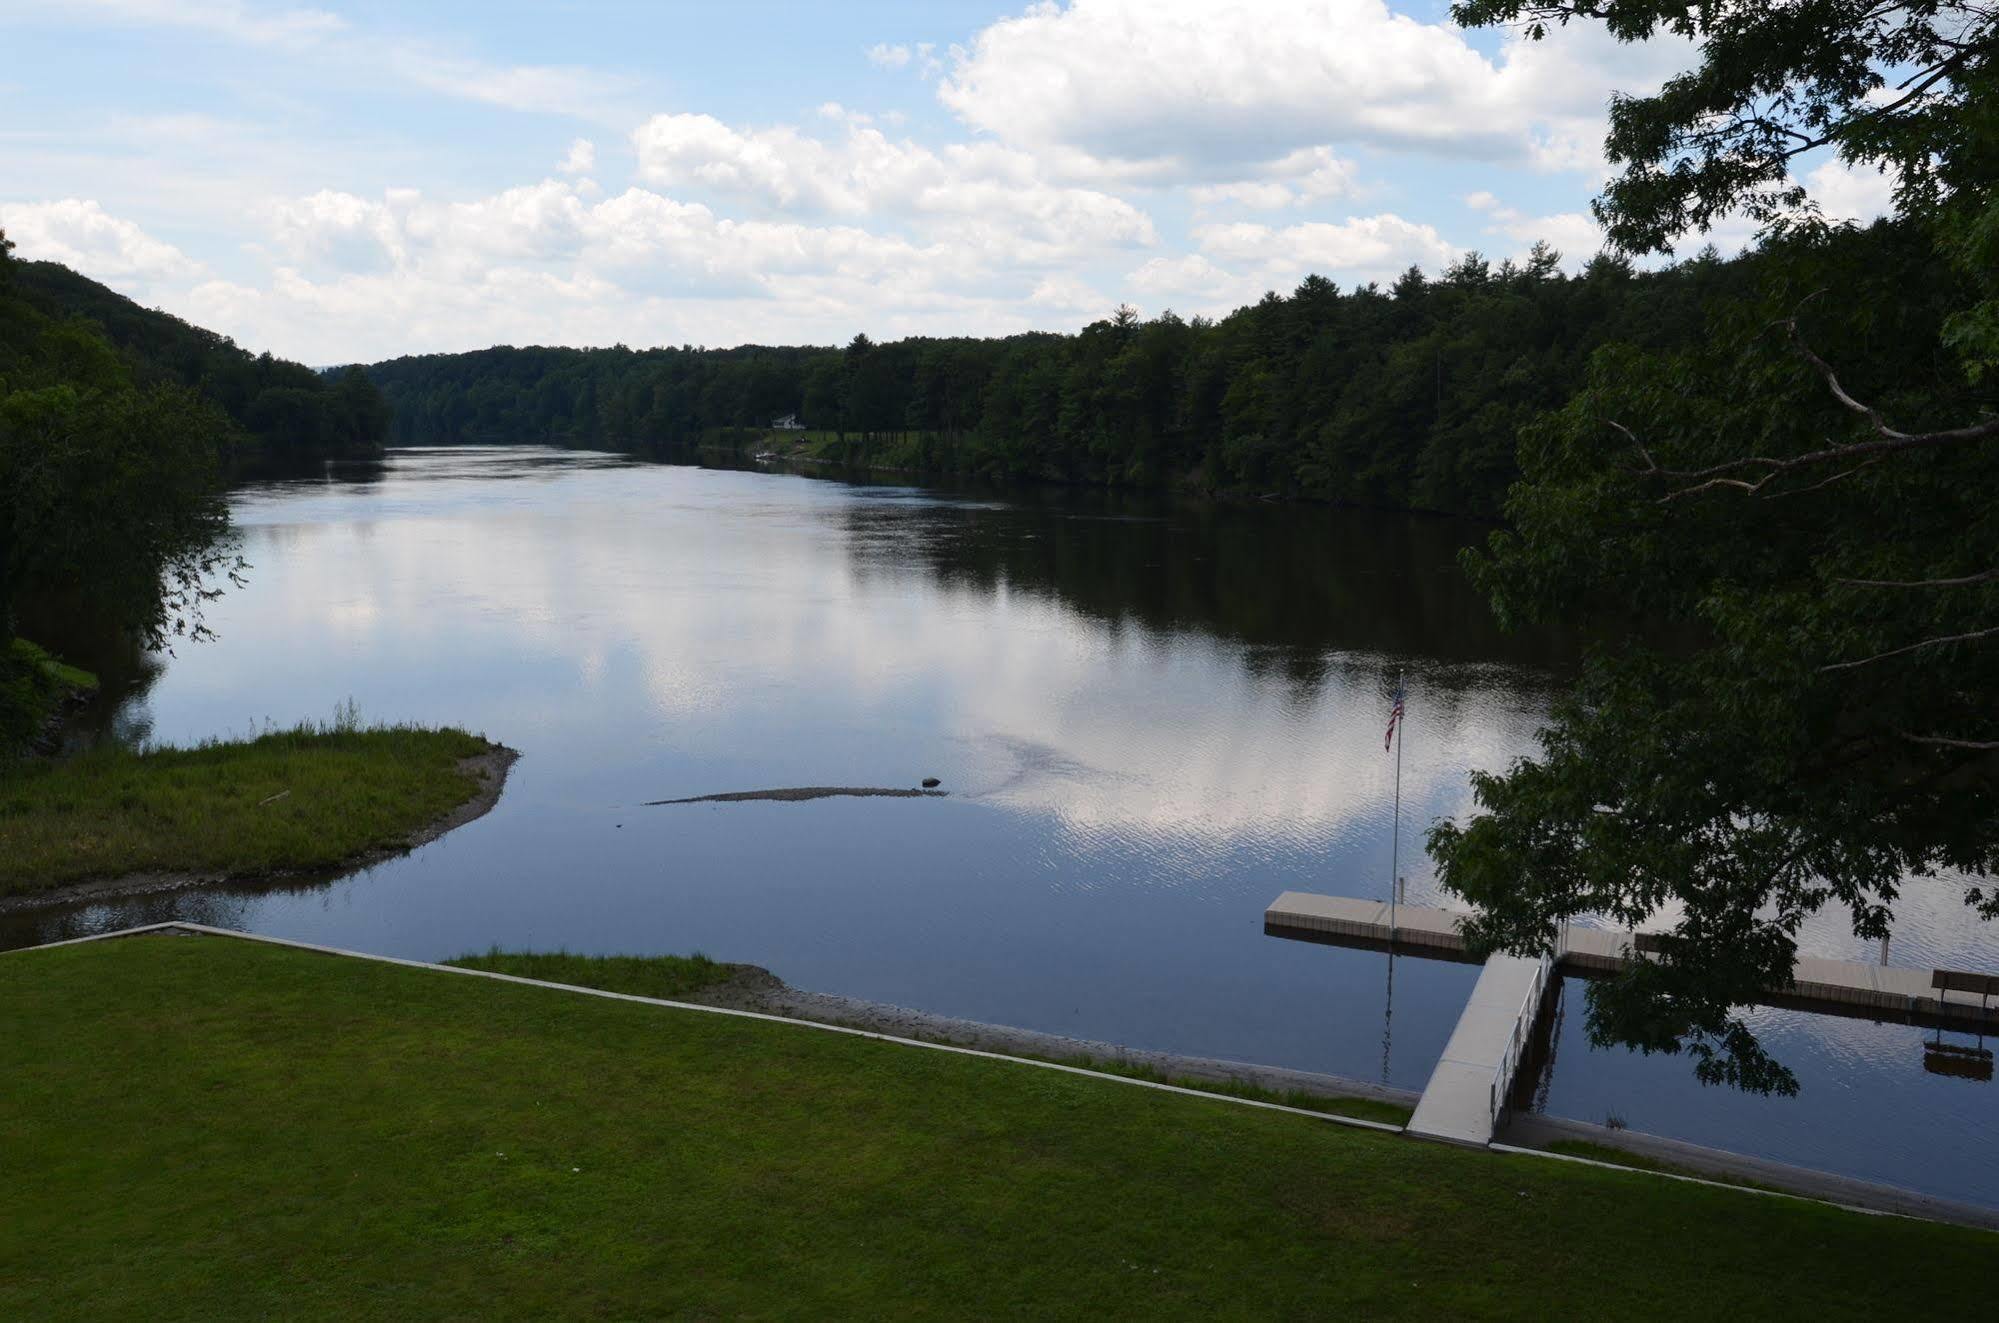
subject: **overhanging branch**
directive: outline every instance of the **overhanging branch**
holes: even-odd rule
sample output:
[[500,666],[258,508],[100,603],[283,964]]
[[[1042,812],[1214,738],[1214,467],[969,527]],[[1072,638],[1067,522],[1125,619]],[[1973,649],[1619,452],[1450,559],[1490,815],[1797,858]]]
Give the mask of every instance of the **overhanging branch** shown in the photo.
[[1949,644],[1975,641],[1999,634],[1999,626],[1959,634],[1925,639],[1861,659],[1825,665],[1818,668],[1822,672],[1831,672],[1855,668],[1927,648]]

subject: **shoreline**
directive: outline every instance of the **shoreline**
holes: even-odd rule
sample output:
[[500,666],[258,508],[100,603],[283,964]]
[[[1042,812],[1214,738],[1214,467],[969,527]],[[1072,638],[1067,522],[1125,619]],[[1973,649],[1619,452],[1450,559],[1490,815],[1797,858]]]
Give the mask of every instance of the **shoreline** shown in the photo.
[[1413,1108],[1417,1092],[1361,1080],[1282,1067],[1146,1049],[949,1016],[890,1004],[794,988],[762,966],[738,964],[731,980],[683,996],[679,999],[729,1009],[750,1011],[1002,1053],[1066,1061],[1079,1058],[1154,1069],[1174,1079],[1226,1085],[1239,1084],[1278,1093],[1297,1092],[1331,1100],[1360,1100]]
[[[1238,1084],[1279,1093],[1296,1092],[1330,1100],[1362,1100],[1414,1108],[1419,1092],[1352,1078],[1289,1068],[1148,1049],[942,1015],[891,1004],[794,988],[763,967],[740,963],[729,981],[682,996],[680,1000],[1013,1055],[1068,1062],[1078,1059],[1151,1068],[1170,1080],[1222,1085]],[[1999,1209],[1889,1184],[1701,1145],[1688,1141],[1536,1113],[1514,1113],[1500,1130],[1499,1143],[1578,1161],[1549,1147],[1558,1141],[1581,1140],[1637,1158],[1667,1162],[1702,1178],[1751,1189],[1757,1187],[1877,1212],[1999,1231]],[[1647,1170],[1635,1163],[1623,1169]]]
[[407,854],[490,812],[497,804],[519,751],[492,743],[484,752],[457,761],[457,769],[478,776],[478,787],[472,796],[445,814],[412,830],[398,844],[376,847],[319,867],[245,872],[187,871],[146,871],[69,883],[49,889],[0,896],[0,916],[87,902],[166,893],[201,886],[331,882]]

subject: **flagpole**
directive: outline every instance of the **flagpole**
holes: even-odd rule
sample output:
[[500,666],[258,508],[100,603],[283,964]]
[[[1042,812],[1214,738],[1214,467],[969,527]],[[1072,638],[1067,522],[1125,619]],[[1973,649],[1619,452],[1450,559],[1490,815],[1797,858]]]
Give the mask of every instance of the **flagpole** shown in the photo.
[[[1400,787],[1402,768],[1402,739],[1396,739],[1396,761],[1390,886],[1391,896],[1390,952],[1392,958],[1396,929],[1396,909],[1399,902],[1399,857]],[[1406,725],[1406,704],[1400,704],[1404,708],[1396,723],[1395,735],[1402,736]],[[1404,695],[1402,671],[1398,669],[1396,692],[1399,701]]]

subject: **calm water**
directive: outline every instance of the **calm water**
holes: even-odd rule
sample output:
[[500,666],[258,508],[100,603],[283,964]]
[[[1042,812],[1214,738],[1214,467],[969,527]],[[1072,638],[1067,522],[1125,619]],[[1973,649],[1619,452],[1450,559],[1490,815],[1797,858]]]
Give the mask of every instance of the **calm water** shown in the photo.
[[[1498,636],[1454,568],[1454,550],[1482,531],[1443,521],[1326,510],[1202,510],[1038,494],[998,499],[513,448],[396,452],[385,465],[242,490],[235,504],[252,580],[213,611],[220,642],[181,649],[117,715],[123,731],[172,743],[330,714],[351,698],[366,719],[462,723],[523,751],[496,811],[408,857],[339,883],[278,892],[194,892],[13,916],[0,933],[12,945],[177,916],[400,956],[436,959],[495,944],[603,952],[688,952],[765,964],[796,985],[1082,1036],[1423,1085],[1476,974],[1469,966],[1398,960],[1390,1020],[1385,957],[1263,937],[1260,912],[1284,888],[1385,896],[1394,766],[1380,744],[1394,673],[1409,674],[1402,861],[1412,902],[1435,901],[1420,825],[1469,807],[1465,773],[1526,754],[1573,641]],[[1756,1028],[1804,1082],[1802,1098],[1769,1101],[1698,1087],[1684,1061],[1589,1050],[1571,985],[1546,1109],[1986,1202],[1999,1202],[1993,1086],[1924,1074],[1918,1029],[1758,1010]],[[1897,963],[1999,966],[1999,935],[1965,916],[1952,884],[1914,888],[1892,949]],[[642,801],[798,785],[905,786],[938,775],[951,797],[642,807]],[[1815,954],[1866,955],[1832,920],[1808,935]]]

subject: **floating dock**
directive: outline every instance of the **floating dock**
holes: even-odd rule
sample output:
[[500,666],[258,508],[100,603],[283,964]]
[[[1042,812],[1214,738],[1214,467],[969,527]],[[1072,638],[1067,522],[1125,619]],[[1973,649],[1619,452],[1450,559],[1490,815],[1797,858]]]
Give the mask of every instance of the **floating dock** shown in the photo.
[[[1799,956],[1789,986],[1764,998],[1769,1005],[1870,1019],[1999,1034],[1999,976],[1954,971],[1921,969]],[[1456,928],[1461,912],[1403,904],[1391,908],[1389,903],[1286,891],[1265,912],[1265,932],[1273,936],[1384,951],[1392,945],[1397,953],[1478,963]],[[1600,977],[1618,972],[1649,945],[1651,935],[1627,930],[1566,926],[1553,957],[1560,973]]]
[[[1273,936],[1484,965],[1480,977],[1406,1129],[1413,1135],[1463,1144],[1486,1145],[1493,1139],[1549,986],[1562,974],[1602,977],[1617,973],[1653,945],[1652,935],[1637,931],[1564,926],[1554,952],[1538,959],[1499,954],[1482,961],[1469,952],[1457,926],[1462,914],[1444,909],[1286,891],[1265,912],[1265,932]],[[1766,1004],[1823,1013],[1999,1035],[1999,976],[1799,957],[1788,985],[1765,996]]]

